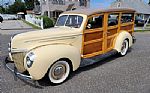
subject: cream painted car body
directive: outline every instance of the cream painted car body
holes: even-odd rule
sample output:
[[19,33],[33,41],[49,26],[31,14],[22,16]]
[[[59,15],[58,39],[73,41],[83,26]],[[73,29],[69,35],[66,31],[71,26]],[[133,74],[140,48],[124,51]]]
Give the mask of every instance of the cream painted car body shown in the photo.
[[[83,17],[83,21],[81,26],[80,28],[62,27],[56,27],[49,29],[42,30],[40,31],[36,31],[19,34],[13,37],[13,38],[11,41],[11,53],[23,52],[25,53],[24,62],[24,68],[26,69],[19,69],[20,72],[27,70],[34,80],[38,80],[44,77],[50,67],[58,60],[64,58],[66,58],[70,60],[72,65],[72,70],[74,71],[79,68],[81,60],[82,55],[83,33],[84,28],[85,30],[85,25],[87,21],[88,16],[83,14],[73,14],[69,13],[68,15],[79,15]],[[126,31],[121,31],[116,37],[114,45],[114,49],[118,51],[119,53],[121,50],[121,45],[123,41],[123,40],[127,38],[129,41],[129,47],[132,46],[132,36]],[[33,64],[32,67],[28,68],[26,62],[26,57],[28,53],[29,53],[32,52],[35,54],[35,59]],[[11,54],[10,56],[11,60],[13,61]],[[59,16],[65,15],[67,14],[62,14]]]

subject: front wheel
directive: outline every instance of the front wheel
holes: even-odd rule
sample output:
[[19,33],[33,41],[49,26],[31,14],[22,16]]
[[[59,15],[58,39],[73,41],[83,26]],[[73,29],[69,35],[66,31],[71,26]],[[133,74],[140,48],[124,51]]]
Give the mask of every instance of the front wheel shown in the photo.
[[49,70],[48,75],[49,79],[52,84],[60,84],[64,82],[69,76],[71,69],[70,71],[70,66],[68,62],[66,61],[57,61],[57,62],[53,64]]
[[119,52],[120,56],[125,56],[127,53],[129,47],[129,43],[127,39],[123,41],[121,48],[121,52]]

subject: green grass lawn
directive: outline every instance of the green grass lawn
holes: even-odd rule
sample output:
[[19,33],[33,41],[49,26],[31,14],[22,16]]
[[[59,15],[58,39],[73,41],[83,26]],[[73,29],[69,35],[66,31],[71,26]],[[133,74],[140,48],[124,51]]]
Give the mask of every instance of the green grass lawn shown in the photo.
[[148,32],[149,31],[150,32],[149,28],[148,30],[133,30],[136,32]]
[[23,22],[30,26],[34,29],[41,29],[41,28],[35,25],[24,20],[22,20]]

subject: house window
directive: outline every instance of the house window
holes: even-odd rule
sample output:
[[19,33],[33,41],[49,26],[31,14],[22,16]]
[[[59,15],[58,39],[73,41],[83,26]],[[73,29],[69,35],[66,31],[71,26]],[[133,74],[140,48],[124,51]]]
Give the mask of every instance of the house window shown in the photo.
[[48,16],[48,11],[46,11],[45,10],[44,15]]
[[63,5],[65,4],[65,0],[53,0],[52,3],[52,4],[56,4]]
[[121,7],[121,3],[119,2],[117,6],[117,8]]
[[80,4],[80,6],[85,6],[86,8],[87,4],[87,0],[79,0]]
[[41,3],[46,4],[46,0],[42,0],[44,1]]

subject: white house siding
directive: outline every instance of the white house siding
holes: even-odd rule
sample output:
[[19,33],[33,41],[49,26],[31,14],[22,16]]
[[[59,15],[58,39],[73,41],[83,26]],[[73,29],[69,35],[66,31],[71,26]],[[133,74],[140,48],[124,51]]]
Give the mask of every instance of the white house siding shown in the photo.
[[[80,4],[79,0],[64,0],[64,4],[60,5],[62,4],[53,4],[52,1],[54,0],[42,0],[40,1],[41,5],[41,14],[44,15],[47,10],[47,16],[52,17],[58,17],[58,13],[59,14],[64,11],[66,11],[66,9],[67,9],[69,5],[74,4],[73,8],[79,9],[84,8],[89,8],[90,6],[90,0],[87,0],[87,6],[80,6]],[[57,12],[54,12],[55,11]]]

